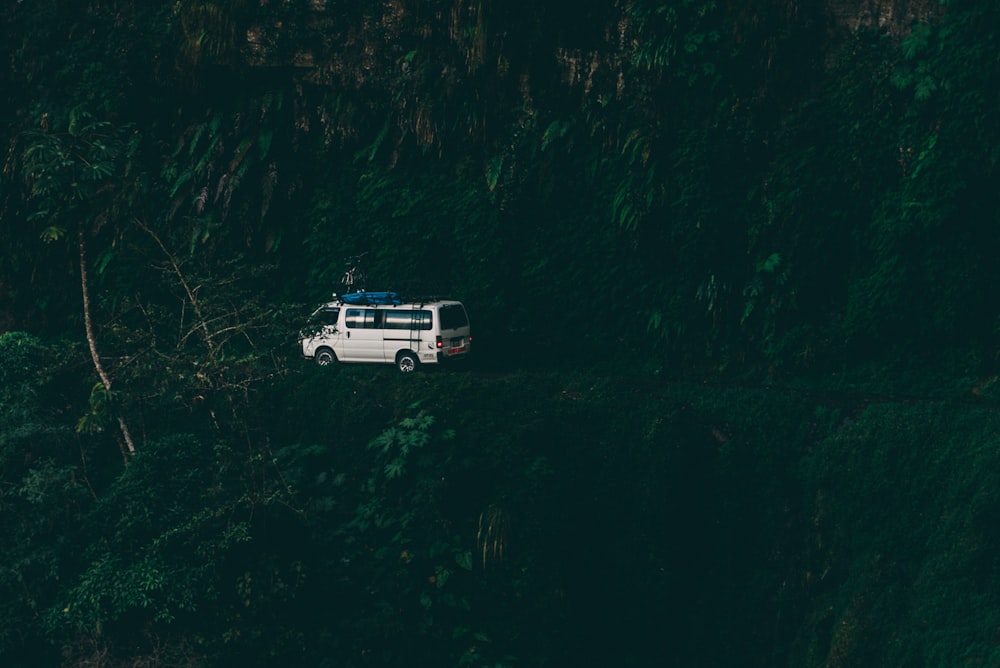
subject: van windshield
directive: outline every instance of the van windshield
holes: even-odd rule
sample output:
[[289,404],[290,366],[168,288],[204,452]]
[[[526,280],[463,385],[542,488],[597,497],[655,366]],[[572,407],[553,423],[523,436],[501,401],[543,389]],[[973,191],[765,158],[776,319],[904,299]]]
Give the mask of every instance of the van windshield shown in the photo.
[[462,306],[456,304],[443,306],[440,310],[440,323],[441,329],[455,329],[468,326],[468,321],[466,313]]

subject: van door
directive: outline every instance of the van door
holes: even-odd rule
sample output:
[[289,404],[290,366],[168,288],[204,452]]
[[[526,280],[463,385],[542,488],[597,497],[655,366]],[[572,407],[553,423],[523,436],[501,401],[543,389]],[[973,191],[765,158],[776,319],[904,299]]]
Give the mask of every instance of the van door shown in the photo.
[[421,353],[434,355],[433,344],[427,343],[428,338],[427,334],[431,328],[431,312],[426,309],[414,308],[391,308],[384,311],[384,326],[383,333],[385,362],[394,362],[398,352],[405,350],[416,352],[420,357]]
[[442,305],[437,313],[439,322],[437,324],[439,334],[438,345],[438,351],[444,359],[461,357],[467,355],[471,350],[471,331],[467,314],[462,304],[457,302]]
[[310,318],[308,326],[301,334],[302,355],[308,358],[314,358],[318,349],[329,348],[336,352],[339,346],[340,333],[339,326],[340,308],[332,305],[325,305],[315,311]]
[[382,310],[371,308],[347,308],[345,316],[345,330],[340,341],[342,348],[338,352],[338,356],[342,361],[357,362],[385,362],[383,347],[383,325],[384,315]]

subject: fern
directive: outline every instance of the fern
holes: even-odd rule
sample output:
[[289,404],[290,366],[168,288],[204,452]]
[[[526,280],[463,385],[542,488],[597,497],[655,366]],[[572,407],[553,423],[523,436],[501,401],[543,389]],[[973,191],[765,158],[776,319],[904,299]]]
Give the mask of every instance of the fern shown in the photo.
[[267,157],[270,150],[273,138],[273,131],[269,129],[264,129],[259,133],[257,142],[258,146],[259,158],[263,162]]

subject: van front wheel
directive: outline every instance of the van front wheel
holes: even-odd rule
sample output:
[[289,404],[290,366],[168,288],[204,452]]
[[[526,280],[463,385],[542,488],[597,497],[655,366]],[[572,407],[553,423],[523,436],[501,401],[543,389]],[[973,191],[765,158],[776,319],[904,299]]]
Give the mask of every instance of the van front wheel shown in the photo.
[[316,350],[314,357],[316,363],[321,366],[326,366],[332,364],[337,361],[335,353],[329,348],[324,347]]
[[397,357],[397,366],[400,372],[405,373],[410,373],[416,370],[419,362],[415,354],[408,352],[402,352]]

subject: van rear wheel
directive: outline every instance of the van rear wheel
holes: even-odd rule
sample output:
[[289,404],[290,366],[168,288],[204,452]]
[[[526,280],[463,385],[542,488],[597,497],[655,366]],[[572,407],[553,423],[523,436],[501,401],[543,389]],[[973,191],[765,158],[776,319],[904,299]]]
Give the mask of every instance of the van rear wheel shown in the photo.
[[326,366],[335,363],[337,360],[335,353],[329,348],[324,347],[319,349],[315,352],[314,358],[316,363],[321,366]]
[[401,373],[410,373],[416,370],[419,364],[419,362],[415,354],[410,352],[402,352],[397,357],[397,367]]

